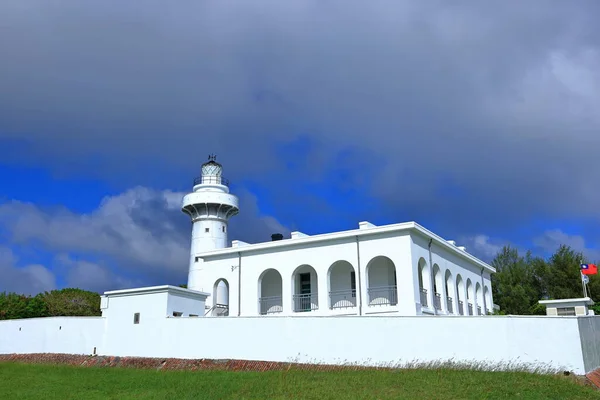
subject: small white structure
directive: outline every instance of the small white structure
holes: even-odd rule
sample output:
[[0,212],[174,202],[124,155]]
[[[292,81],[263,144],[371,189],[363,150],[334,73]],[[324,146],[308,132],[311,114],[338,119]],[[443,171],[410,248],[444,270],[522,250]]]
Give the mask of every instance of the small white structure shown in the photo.
[[204,316],[205,301],[209,294],[170,285],[110,291],[106,292],[101,297],[101,306],[102,316],[118,323],[138,325],[142,319],[162,319],[166,317],[195,317]]
[[229,217],[238,213],[237,198],[229,193],[226,183],[221,176],[222,166],[212,157],[202,166],[203,176],[196,179],[193,192],[184,198],[181,210],[192,217],[193,227],[188,283],[189,289],[211,293],[207,302],[207,316],[337,315],[358,315],[391,314],[407,316],[422,315],[484,315],[493,312],[491,275],[496,269],[467,252],[465,247],[459,246],[453,241],[447,241],[414,222],[380,226],[364,221],[359,223],[358,229],[312,236],[296,231],[287,240],[280,234],[272,234],[272,241],[254,244],[234,240],[231,247],[227,247],[227,222]]
[[546,315],[551,316],[579,316],[594,315],[594,311],[589,309],[589,306],[594,305],[594,301],[588,297],[582,298],[561,299],[547,300],[540,300],[539,303],[546,306]]

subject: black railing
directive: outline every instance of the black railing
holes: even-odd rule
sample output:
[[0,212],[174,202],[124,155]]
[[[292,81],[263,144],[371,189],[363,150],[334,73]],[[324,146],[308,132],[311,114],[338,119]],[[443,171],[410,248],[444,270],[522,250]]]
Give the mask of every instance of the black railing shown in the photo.
[[453,314],[453,301],[452,297],[448,296],[447,299],[447,309],[448,313]]
[[279,313],[283,311],[282,304],[282,296],[271,296],[267,297],[263,297],[259,298],[260,315],[263,315],[275,313]]
[[369,306],[378,305],[390,305],[395,306],[397,303],[397,288],[396,284],[391,286],[371,287],[367,289],[369,300]]
[[422,307],[428,307],[428,301],[427,290],[423,288],[420,288],[420,300]]
[[343,308],[347,308],[356,307],[356,289],[349,289],[345,290],[329,291],[331,304],[330,308],[332,309]]
[[435,293],[434,298],[434,306],[436,310],[440,311],[442,310],[441,299],[441,294],[437,293]]
[[306,312],[316,310],[318,309],[318,298],[317,293],[308,293],[306,294],[298,294],[293,296],[294,306],[294,312]]
[[194,187],[195,185],[204,184],[218,184],[222,185],[229,186],[230,182],[227,179],[220,176],[214,176],[208,175],[210,176],[200,176],[195,178],[194,181]]

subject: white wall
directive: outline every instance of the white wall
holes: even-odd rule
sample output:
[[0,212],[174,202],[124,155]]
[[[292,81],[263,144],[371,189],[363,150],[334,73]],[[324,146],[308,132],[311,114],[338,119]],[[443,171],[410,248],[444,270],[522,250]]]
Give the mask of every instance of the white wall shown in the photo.
[[593,317],[589,317],[577,318],[580,332],[581,343],[584,359],[584,368],[586,372],[590,371],[596,368],[600,367],[600,316]]
[[421,316],[409,317],[373,316],[369,317],[342,316],[335,318],[310,317],[164,318],[142,318],[137,326],[129,318],[121,324],[108,321],[100,317],[63,317],[0,321],[0,353],[56,353],[91,354],[95,346],[99,355],[280,361],[314,362],[338,364],[359,363],[366,365],[399,364],[416,360],[424,362],[449,360],[471,362],[528,364],[534,366],[560,368],[582,374],[600,367],[600,317],[469,317]]
[[[109,355],[188,358],[233,359],[335,363],[355,362],[375,365],[379,363],[399,363],[417,360],[425,362],[438,360],[504,362],[530,363],[539,366],[562,368],[579,373],[586,372],[580,342],[577,318],[535,317],[392,317],[374,316],[367,318],[344,316],[335,318],[297,317],[258,318],[254,317],[224,318],[169,318],[158,324],[146,320],[141,326],[145,335],[140,335],[131,324],[119,331],[119,340],[111,340],[103,352]],[[599,365],[591,356],[586,370]],[[197,341],[202,337],[202,345]]]
[[103,340],[105,319],[101,317],[50,317],[46,318],[38,318],[0,321],[0,354],[18,353],[22,354],[33,353],[57,353],[80,354],[93,354],[94,348],[100,349],[103,345]]

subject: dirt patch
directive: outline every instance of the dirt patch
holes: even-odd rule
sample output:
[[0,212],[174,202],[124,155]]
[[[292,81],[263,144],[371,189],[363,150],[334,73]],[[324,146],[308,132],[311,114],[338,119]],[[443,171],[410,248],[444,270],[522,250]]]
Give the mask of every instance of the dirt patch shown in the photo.
[[0,362],[17,362],[33,364],[57,364],[88,367],[111,367],[134,368],[165,370],[218,370],[241,371],[262,371],[295,369],[327,371],[340,370],[387,369],[383,368],[356,366],[323,365],[292,363],[245,360],[220,360],[198,359],[156,358],[99,356],[44,353],[37,354],[0,354]]

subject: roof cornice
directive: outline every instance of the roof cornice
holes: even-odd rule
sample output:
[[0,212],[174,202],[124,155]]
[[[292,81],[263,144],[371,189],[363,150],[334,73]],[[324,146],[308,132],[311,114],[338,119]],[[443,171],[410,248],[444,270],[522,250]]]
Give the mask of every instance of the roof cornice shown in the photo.
[[357,237],[366,237],[397,232],[416,232],[428,238],[431,238],[436,244],[452,253],[477,265],[490,273],[496,273],[495,268],[474,256],[449,243],[444,239],[415,222],[400,223],[382,226],[371,227],[363,229],[356,229],[345,231],[321,234],[311,236],[292,238],[288,238],[280,240],[253,244],[247,244],[237,247],[230,247],[197,254],[195,256],[206,260],[222,256],[243,254],[251,252],[275,250],[281,250],[285,248],[293,247],[330,241],[347,239]]

